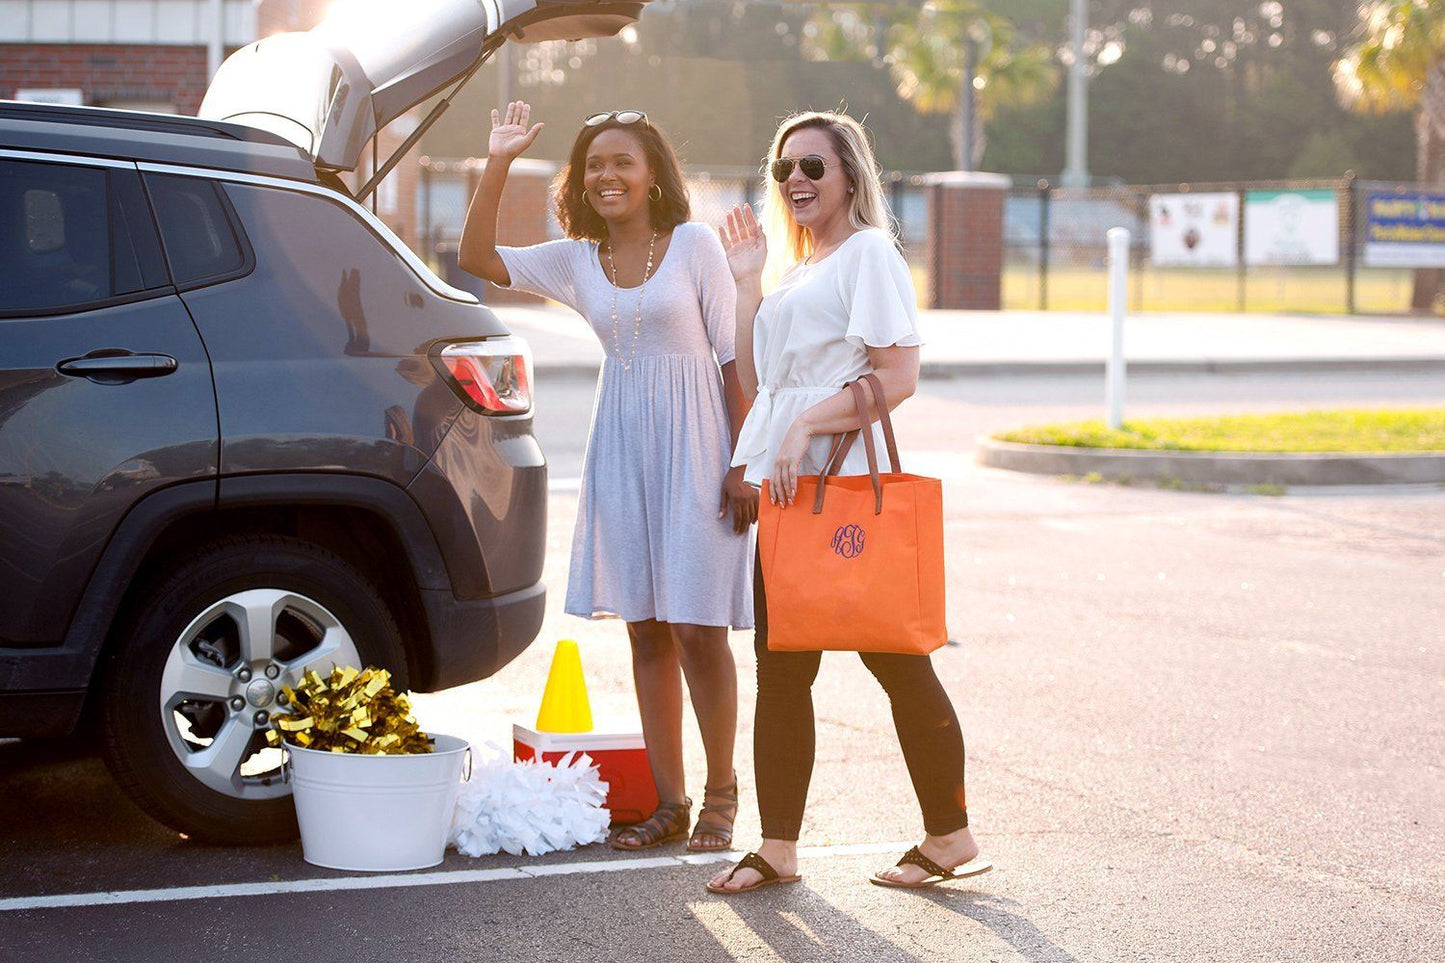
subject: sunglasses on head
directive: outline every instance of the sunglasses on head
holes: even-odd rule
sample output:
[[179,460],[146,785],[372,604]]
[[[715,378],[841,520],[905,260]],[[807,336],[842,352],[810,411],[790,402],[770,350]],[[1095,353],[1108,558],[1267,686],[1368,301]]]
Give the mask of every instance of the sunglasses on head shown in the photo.
[[837,165],[828,164],[820,155],[811,154],[800,158],[780,157],[771,164],[771,173],[774,180],[780,183],[785,182],[790,176],[795,166],[809,179],[815,181],[820,180],[824,175],[826,168]]
[[640,110],[624,109],[596,113],[587,117],[584,122],[587,127],[599,126],[613,120],[620,124],[628,125],[640,122],[648,123],[646,114]]

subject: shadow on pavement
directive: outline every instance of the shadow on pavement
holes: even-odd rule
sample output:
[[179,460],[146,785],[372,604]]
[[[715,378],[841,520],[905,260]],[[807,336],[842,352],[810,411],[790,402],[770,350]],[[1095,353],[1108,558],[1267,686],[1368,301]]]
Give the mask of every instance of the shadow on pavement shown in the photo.
[[844,960],[908,961],[922,958],[907,952],[832,905],[826,897],[807,888],[806,882],[733,897],[716,895],[688,906],[690,912],[730,958],[751,958],[767,949],[783,960],[829,959]]
[[931,890],[910,891],[907,895],[927,900],[961,916],[965,916],[992,930],[996,936],[1032,963],[1077,963],[1077,958],[1054,943],[1030,920],[1014,911],[1020,904],[1015,901],[989,893],[970,890],[955,890],[939,887]]
[[[911,953],[833,905],[822,894],[793,885],[740,898],[718,897],[688,905],[690,912],[726,953],[747,956],[766,949],[785,960],[826,958],[851,960],[988,959],[990,947],[960,945],[960,938],[968,938],[959,928],[937,926],[936,913],[928,923],[931,933],[908,933],[906,903],[899,904],[898,912],[880,916],[879,924],[896,927],[907,942],[919,944],[921,956]],[[893,893],[900,900],[921,899],[982,925],[1030,963],[1077,963],[1077,958],[1053,942],[1033,922],[1016,911],[1019,903],[983,891],[938,889]]]

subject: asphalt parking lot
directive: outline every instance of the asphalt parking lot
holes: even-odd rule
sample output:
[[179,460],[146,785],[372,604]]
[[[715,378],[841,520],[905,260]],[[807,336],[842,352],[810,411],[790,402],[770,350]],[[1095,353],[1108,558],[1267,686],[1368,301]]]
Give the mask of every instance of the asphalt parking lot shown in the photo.
[[[437,870],[380,879],[317,869],[302,862],[299,845],[221,849],[179,838],[130,806],[83,740],[1,744],[0,958],[7,960],[232,960],[264,955],[311,960],[786,960],[1445,959],[1445,782],[1445,490],[1418,488],[1261,496],[1164,491],[1010,475],[972,465],[970,439],[989,428],[1098,411],[1097,384],[1085,378],[931,381],[897,419],[908,467],[946,478],[950,625],[957,642],[934,656],[965,728],[971,822],[996,870],[971,881],[914,894],[867,886],[866,873],[896,857],[921,830],[883,695],[853,656],[827,657],[816,690],[820,748],[805,832],[804,884],[725,901],[701,889],[712,867],[674,847],[634,856],[595,847],[540,858],[449,856]],[[595,712],[604,726],[635,714],[622,626],[566,618],[555,604],[536,645],[496,678],[416,700],[425,727],[501,745],[512,723],[533,720],[555,639],[579,640]],[[1130,402],[1152,413],[1353,403],[1445,403],[1438,375],[1360,374],[1135,379]],[[573,378],[542,383],[538,429],[552,461],[548,578],[552,599],[562,596],[591,387]],[[751,634],[732,638],[742,684],[740,846],[757,843],[751,768]],[[689,771],[701,786],[701,745],[689,734]]]

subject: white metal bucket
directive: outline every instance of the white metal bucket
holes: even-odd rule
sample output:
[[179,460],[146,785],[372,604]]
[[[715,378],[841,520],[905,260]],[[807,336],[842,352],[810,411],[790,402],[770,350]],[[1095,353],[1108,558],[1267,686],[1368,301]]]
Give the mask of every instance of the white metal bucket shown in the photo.
[[463,760],[471,751],[467,741],[448,735],[432,735],[434,750],[431,754],[399,755],[368,755],[324,752],[287,745],[291,781],[305,860],[320,867],[355,871],[399,871],[432,867],[442,862],[461,780]]

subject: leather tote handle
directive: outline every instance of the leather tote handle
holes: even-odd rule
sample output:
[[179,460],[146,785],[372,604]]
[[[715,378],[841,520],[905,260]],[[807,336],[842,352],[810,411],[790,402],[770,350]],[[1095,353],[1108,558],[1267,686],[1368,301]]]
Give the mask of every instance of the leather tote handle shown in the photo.
[[830,454],[830,463],[819,477],[814,506],[814,514],[821,514],[823,508],[827,477],[841,468],[842,463],[857,436],[861,435],[864,441],[870,476],[875,495],[875,514],[881,514],[883,497],[882,486],[878,468],[876,446],[871,429],[872,420],[868,414],[866,398],[862,385],[855,380],[846,386],[853,394],[856,410],[863,428],[837,436]]
[[[881,382],[873,373],[863,375],[861,380],[867,382],[877,406],[889,457],[891,472],[896,474],[902,472],[898,449],[889,411]],[[861,429],[836,435],[821,474],[832,476],[838,474]]]
[[813,509],[814,515],[822,512],[827,478],[835,475],[839,472],[859,434],[858,429],[835,435],[826,460],[820,473]]
[[827,476],[836,475],[845,461],[858,434],[857,430],[836,434],[820,475]]
[[865,381],[871,390],[879,413],[879,420],[882,425],[892,473],[901,473],[900,461],[889,409],[887,405],[881,381],[874,373],[868,373],[863,376],[861,380]]

